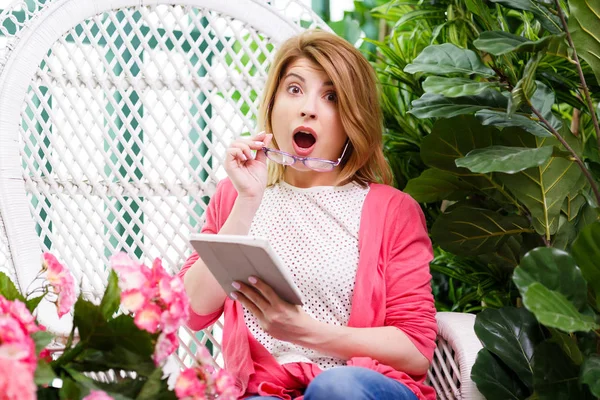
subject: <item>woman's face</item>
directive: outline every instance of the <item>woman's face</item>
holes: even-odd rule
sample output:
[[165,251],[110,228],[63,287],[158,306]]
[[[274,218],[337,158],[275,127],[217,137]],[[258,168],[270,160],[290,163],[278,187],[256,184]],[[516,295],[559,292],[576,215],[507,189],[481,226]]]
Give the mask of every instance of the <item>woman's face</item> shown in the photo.
[[[290,64],[284,72],[276,93],[271,118],[272,130],[280,150],[302,157],[320,158],[335,161],[341,156],[347,137],[342,125],[338,107],[336,89],[327,75],[320,66],[305,58],[300,58]],[[302,163],[296,163],[294,167],[297,171],[310,172]],[[336,167],[329,175],[337,175],[340,167]],[[286,174],[291,169],[286,167]]]

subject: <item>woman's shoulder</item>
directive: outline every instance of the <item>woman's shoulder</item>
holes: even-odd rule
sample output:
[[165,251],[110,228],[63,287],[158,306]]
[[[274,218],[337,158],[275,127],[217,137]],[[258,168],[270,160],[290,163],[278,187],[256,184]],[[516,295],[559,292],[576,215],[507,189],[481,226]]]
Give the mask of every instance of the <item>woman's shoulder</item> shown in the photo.
[[403,205],[406,206],[410,206],[418,204],[410,195],[392,186],[384,184],[372,183],[370,186],[368,200],[377,204],[391,204],[399,206]]

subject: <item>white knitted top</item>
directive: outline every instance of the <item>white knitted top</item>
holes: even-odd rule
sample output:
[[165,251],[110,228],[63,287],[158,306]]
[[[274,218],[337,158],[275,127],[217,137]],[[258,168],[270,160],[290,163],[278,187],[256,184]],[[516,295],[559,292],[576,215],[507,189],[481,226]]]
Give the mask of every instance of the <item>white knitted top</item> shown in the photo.
[[[326,186],[301,189],[282,182],[266,189],[261,205],[253,219],[249,235],[266,238],[289,270],[305,299],[304,309],[310,316],[328,324],[347,325],[349,318],[358,262],[358,234],[362,207],[369,189],[353,183],[338,187]],[[302,361],[316,363],[323,369],[345,365],[345,360],[330,357],[312,350],[273,338],[262,329],[253,315],[245,308],[244,313],[245,322],[256,339],[271,352],[280,364]]]

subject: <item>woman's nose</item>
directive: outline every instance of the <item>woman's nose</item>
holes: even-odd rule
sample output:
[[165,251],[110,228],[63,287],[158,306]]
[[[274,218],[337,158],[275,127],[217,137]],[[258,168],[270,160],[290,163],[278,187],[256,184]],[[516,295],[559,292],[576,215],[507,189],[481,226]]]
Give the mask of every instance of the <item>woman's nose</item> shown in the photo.
[[300,112],[301,110],[301,116],[305,118],[307,117],[311,119],[316,119],[317,117],[317,111],[316,100],[311,98],[308,95],[302,106]]

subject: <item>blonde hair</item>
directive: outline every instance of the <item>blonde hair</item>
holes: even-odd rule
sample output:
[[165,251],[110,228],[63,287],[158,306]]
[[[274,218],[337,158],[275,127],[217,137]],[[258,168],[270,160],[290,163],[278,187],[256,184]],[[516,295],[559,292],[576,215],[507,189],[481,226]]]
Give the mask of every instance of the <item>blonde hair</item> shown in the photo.
[[[290,64],[301,58],[305,58],[320,66],[332,81],[336,90],[342,125],[349,139],[348,149],[340,166],[341,170],[337,184],[341,184],[353,181],[361,185],[378,182],[391,184],[392,180],[391,170],[384,157],[382,147],[382,116],[379,104],[376,76],[372,67],[360,52],[345,40],[333,34],[318,30],[309,30],[285,41],[279,49],[270,67],[258,117],[258,124],[261,130],[272,133],[272,111],[280,81]],[[274,163],[269,163],[268,185],[273,185],[283,178],[284,166]],[[273,146],[278,148],[277,144],[273,138]]]

